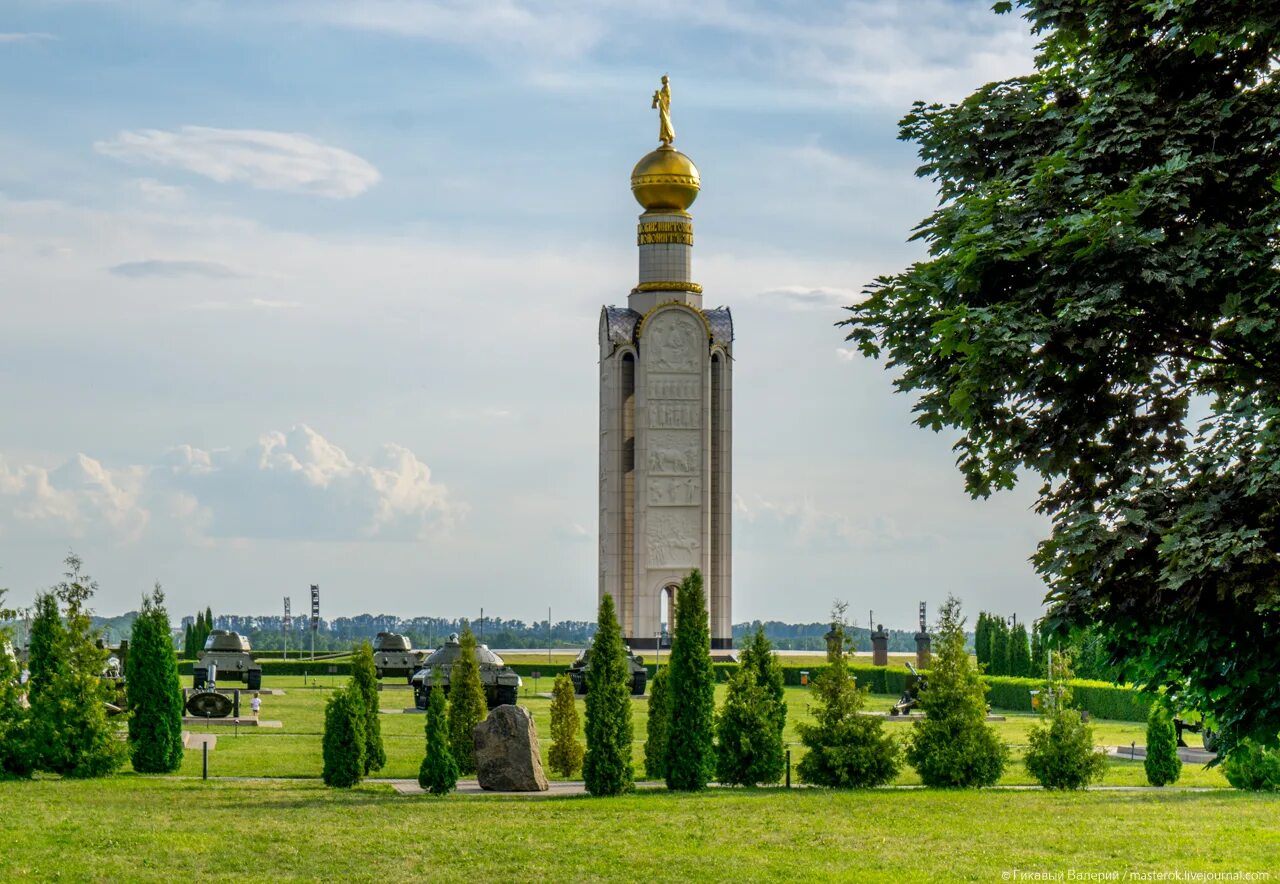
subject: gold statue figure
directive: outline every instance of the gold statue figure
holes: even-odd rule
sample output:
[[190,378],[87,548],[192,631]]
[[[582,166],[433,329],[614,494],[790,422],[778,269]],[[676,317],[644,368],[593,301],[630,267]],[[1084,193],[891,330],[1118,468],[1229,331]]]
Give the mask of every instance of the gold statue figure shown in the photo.
[[674,141],[675,135],[670,116],[671,95],[668,76],[664,74],[661,79],[662,87],[654,93],[651,107],[659,110],[660,126],[659,140],[664,146],[668,146]]

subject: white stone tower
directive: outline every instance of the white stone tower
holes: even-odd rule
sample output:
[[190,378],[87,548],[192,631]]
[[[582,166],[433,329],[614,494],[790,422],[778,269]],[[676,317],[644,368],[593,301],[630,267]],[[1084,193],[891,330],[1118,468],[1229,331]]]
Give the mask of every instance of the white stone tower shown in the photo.
[[[664,105],[663,145],[640,160],[631,177],[632,191],[644,210],[638,223],[639,282],[629,295],[627,307],[603,307],[600,322],[600,452],[599,595],[612,594],[625,638],[633,649],[654,649],[658,644],[663,621],[670,627],[674,588],[693,567],[702,570],[709,608],[712,649],[732,648],[731,589],[732,316],[727,308],[703,309],[702,288],[691,279],[693,228],[689,209],[700,189],[699,173],[690,159],[669,145],[673,136]],[[655,93],[655,108],[663,96]]]

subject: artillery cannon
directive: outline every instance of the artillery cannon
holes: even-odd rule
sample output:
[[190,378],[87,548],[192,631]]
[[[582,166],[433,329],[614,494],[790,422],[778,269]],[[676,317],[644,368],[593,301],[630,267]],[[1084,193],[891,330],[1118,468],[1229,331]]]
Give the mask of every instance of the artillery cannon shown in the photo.
[[189,716],[204,718],[214,718],[239,717],[239,689],[233,690],[231,698],[218,690],[216,685],[217,671],[216,663],[209,664],[206,682],[189,691],[184,705]]
[[908,714],[918,703],[919,693],[928,687],[927,680],[910,661],[906,665],[914,679],[907,683],[899,700],[890,710],[890,714],[895,716]]
[[1217,733],[1202,720],[1198,722],[1185,721],[1180,717],[1174,717],[1173,722],[1176,734],[1176,743],[1178,747],[1188,748],[1183,735],[1186,732],[1200,734],[1203,747],[1207,752],[1217,752]]

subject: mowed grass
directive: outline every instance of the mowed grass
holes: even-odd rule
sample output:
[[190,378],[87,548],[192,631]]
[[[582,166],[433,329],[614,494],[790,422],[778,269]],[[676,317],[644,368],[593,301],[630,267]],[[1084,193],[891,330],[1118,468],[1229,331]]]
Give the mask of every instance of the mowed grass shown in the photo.
[[315,781],[242,782],[121,777],[87,782],[44,780],[0,784],[0,880],[256,880],[741,881],[996,880],[1015,869],[1040,872],[1280,872],[1280,797],[1229,792],[1094,792],[1064,795],[1035,791],[956,792],[924,790],[857,792],[715,789],[695,796],[648,791],[617,799],[401,796],[386,785],[365,785],[350,791],[327,789]]
[[[281,721],[283,728],[241,728],[188,726],[193,731],[214,733],[219,738],[210,756],[210,776],[317,777],[321,774],[321,746],[324,704],[333,688],[345,684],[345,678],[323,677],[304,686],[301,677],[274,677],[267,686],[286,690],[284,695],[263,695],[262,719]],[[394,778],[415,778],[425,750],[424,715],[403,711],[413,706],[412,692],[389,679],[380,695],[383,714],[380,719],[389,764],[376,776]],[[1001,782],[1008,785],[1035,784],[1021,763],[1029,729],[1039,721],[1035,715],[1008,712],[1006,721],[993,724],[1011,746],[1014,760]],[[812,693],[806,688],[787,688],[788,722],[784,736],[792,751],[793,766],[805,751],[799,742],[797,722],[811,720]],[[1139,723],[1100,721],[1094,723],[1095,743],[1109,746],[1145,743],[1145,725]],[[527,679],[519,702],[531,711],[541,740],[544,767],[553,779],[546,760],[550,745],[550,701],[533,693],[533,681]],[[1111,760],[1104,785],[1146,785],[1143,763],[1139,761]],[[633,699],[633,758],[638,779],[643,777],[643,748],[647,723],[647,699]],[[1179,786],[1229,787],[1220,769],[1185,764]],[[201,774],[200,747],[187,750],[181,774]],[[886,712],[898,698],[887,696],[871,696],[867,707]],[[912,724],[888,719],[885,728],[901,738],[911,732]],[[919,777],[906,765],[896,782],[901,785],[919,784]],[[548,691],[551,679],[541,679],[537,687]],[[718,685],[717,703],[724,700],[725,686]],[[578,702],[580,715],[584,710],[581,697]]]

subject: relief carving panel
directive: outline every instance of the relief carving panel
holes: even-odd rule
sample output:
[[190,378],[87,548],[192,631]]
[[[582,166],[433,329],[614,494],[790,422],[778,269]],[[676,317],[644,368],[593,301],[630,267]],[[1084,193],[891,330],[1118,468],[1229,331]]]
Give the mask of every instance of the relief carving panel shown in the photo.
[[648,502],[650,506],[690,506],[699,504],[700,480],[695,476],[684,476],[682,477],[652,477],[648,479]]
[[646,360],[649,371],[699,372],[702,361],[708,350],[705,329],[697,318],[681,309],[671,309],[658,315],[646,324],[642,346],[642,357]]
[[699,508],[659,508],[649,512],[647,518],[646,555],[648,568],[690,568],[700,565],[700,543]]

